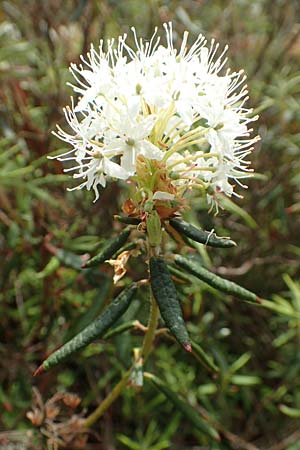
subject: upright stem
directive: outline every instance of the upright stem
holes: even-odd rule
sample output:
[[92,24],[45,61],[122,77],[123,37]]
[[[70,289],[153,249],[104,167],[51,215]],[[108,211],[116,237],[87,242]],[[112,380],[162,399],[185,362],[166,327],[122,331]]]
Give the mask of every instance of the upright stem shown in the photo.
[[[145,335],[142,347],[141,354],[145,363],[151,351],[154,338],[157,327],[159,316],[159,311],[158,306],[152,292],[151,286],[150,288],[150,312],[148,324],[147,331]],[[148,252],[149,258],[156,253],[154,249],[149,246],[149,250]]]
[[132,369],[131,367],[125,374],[124,374],[122,378],[109,394],[95,410],[94,412],[87,417],[83,424],[84,428],[88,428],[92,426],[103,414],[109,407],[117,398],[119,396],[123,389],[126,385],[130,376]]
[[[123,377],[119,382],[102,402],[95,410],[95,411],[86,418],[83,424],[83,428],[88,428],[92,426],[103,414],[109,407],[118,397],[126,386],[130,378],[134,365],[123,375]],[[159,315],[159,311],[158,306],[151,290],[150,299],[150,313],[147,330],[144,339],[141,352],[142,359],[144,363],[151,352],[157,326]],[[150,258],[151,256],[156,254],[159,252],[159,248],[154,248],[149,245],[148,257]]]
[[159,316],[159,310],[151,290],[150,299],[150,313],[147,331],[144,338],[141,354],[145,362],[148,357],[151,351],[154,338],[157,327],[158,320]]

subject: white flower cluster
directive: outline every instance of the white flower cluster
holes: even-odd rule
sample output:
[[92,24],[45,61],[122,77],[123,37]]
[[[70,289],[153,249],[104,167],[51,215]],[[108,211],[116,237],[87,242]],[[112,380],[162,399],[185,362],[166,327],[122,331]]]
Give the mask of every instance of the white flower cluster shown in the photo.
[[[217,57],[219,46],[213,39],[209,46],[201,34],[190,48],[187,44],[188,32],[184,33],[179,53],[173,46],[172,27],[170,23],[165,25],[167,46],[162,46],[156,30],[149,42],[138,39],[133,28],[136,50],[126,44],[126,35],[120,36],[117,42],[109,39],[105,52],[102,40],[97,51],[92,45],[86,59],[81,55],[82,65],[72,64],[70,69],[77,83],[71,87],[80,95],[78,103],[65,108],[65,116],[73,132],[69,134],[57,126],[56,136],[72,145],[72,149],[56,158],[61,161],[75,161],[65,171],[75,171],[73,177],[81,179],[81,183],[73,189],[87,188],[95,190],[97,201],[99,185],[105,187],[107,177],[124,180],[136,177],[137,156],[142,155],[149,160],[156,160],[165,165],[181,193],[193,187],[210,188],[208,192],[221,191],[228,195],[233,194],[233,187],[228,180],[236,181],[249,175],[248,162],[244,159],[252,151],[252,145],[258,138],[251,138],[248,124],[257,117],[248,118],[251,110],[245,108],[244,104],[248,97],[243,72],[232,73],[228,70],[222,75],[227,47]],[[169,198],[169,194],[159,193],[162,199]]]

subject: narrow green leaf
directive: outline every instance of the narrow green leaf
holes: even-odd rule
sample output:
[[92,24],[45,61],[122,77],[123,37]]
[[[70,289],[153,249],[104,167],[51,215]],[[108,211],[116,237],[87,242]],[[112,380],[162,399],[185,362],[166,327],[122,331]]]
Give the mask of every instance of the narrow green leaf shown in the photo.
[[210,383],[206,383],[208,384],[203,384],[198,387],[197,391],[199,396],[204,396],[211,395],[215,394],[218,390],[216,384]]
[[283,404],[279,405],[279,408],[282,413],[292,418],[300,418],[300,409],[298,408],[293,408]]
[[182,312],[176,289],[167,266],[163,258],[159,257],[151,257],[149,265],[150,269],[150,276],[151,288],[162,317],[171,333],[186,351],[191,351],[191,347],[189,338]]
[[131,231],[129,227],[127,227],[116,237],[109,240],[95,257],[92,258],[84,264],[83,263],[82,268],[94,267],[103,263],[107,260],[111,258],[126,242],[129,236]]
[[20,152],[20,148],[19,144],[16,144],[11,147],[1,152],[0,157],[0,165],[5,162],[10,160],[19,150]]
[[48,174],[48,175],[34,179],[33,181],[32,179],[32,184],[35,186],[41,186],[47,184],[59,184],[68,180],[69,179],[69,175],[61,174],[52,175],[54,174]]
[[1,172],[0,175],[0,179],[2,184],[10,184],[12,179],[23,177],[25,175],[33,171],[33,167],[29,166],[25,166],[27,167],[23,167],[8,171],[4,173]]
[[132,217],[124,216],[114,215],[114,219],[118,221],[119,222],[131,225],[137,225],[142,221],[137,217]]
[[297,329],[296,328],[292,328],[286,331],[287,332],[282,333],[273,340],[273,343],[274,347],[278,348],[286,344],[295,337],[297,333]]
[[66,336],[66,340],[72,339],[75,335],[79,333],[84,329],[100,314],[104,307],[106,301],[109,296],[110,291],[112,286],[112,279],[108,278],[101,280],[100,286],[97,290],[91,305],[86,311],[78,320],[75,324],[68,332]]
[[185,282],[190,283],[190,276],[186,274],[187,273],[181,271],[170,265],[168,265],[168,268],[171,274]]
[[260,299],[260,303],[258,306],[268,309],[282,315],[284,315],[288,317],[300,319],[300,314],[297,313],[287,301],[286,305],[276,303],[276,302],[264,299]]
[[243,386],[249,386],[256,385],[261,383],[261,378],[257,376],[247,375],[233,375],[231,378],[231,383],[236,385]]
[[181,268],[185,270],[198,278],[202,281],[215,288],[223,292],[236,296],[236,297],[248,302],[257,304],[259,300],[256,295],[252,292],[246,289],[231,281],[225,279],[211,272],[202,266],[190,260],[179,255],[175,255],[175,263]]
[[214,233],[202,230],[178,218],[169,220],[170,225],[179,233],[184,236],[202,244],[213,247],[220,248],[229,248],[237,245],[236,243],[229,238],[225,238],[219,237]]
[[218,432],[210,425],[207,422],[192,406],[180,398],[178,394],[169,388],[166,383],[157,377],[151,374],[151,378],[148,377],[157,390],[163,393],[174,405],[183,415],[187,419],[199,430],[213,439],[220,442],[220,437]]
[[113,337],[136,327],[135,326],[136,321],[134,320],[132,320],[124,323],[114,328],[113,328],[109,331],[103,336],[103,339],[109,339]]
[[233,375],[235,373],[245,366],[251,358],[251,354],[250,352],[246,352],[237,359],[230,367],[228,372]]
[[222,206],[227,210],[233,213],[242,218],[247,225],[252,229],[256,229],[258,225],[257,224],[255,220],[243,209],[227,197],[224,195],[220,196],[218,196],[218,200],[221,206]]
[[136,249],[136,242],[129,242],[126,244],[118,250],[116,252],[114,256],[116,258],[122,253],[125,251],[129,251],[134,249],[135,247]]
[[55,197],[49,194],[46,190],[33,185],[32,183],[26,185],[26,188],[34,197],[48,205],[49,205],[57,209],[62,207]]
[[128,448],[132,450],[141,450],[141,448],[140,444],[135,442],[131,439],[128,437],[124,435],[118,435],[118,440]]
[[55,366],[74,353],[84,348],[94,340],[103,336],[103,335],[124,313],[127,309],[137,288],[137,284],[133,283],[122,291],[112,302],[100,316],[91,323],[78,334],[49,356],[36,371],[34,375],[38,375]]
[[191,340],[192,346],[192,353],[193,355],[205,368],[214,373],[219,373],[220,369],[218,368],[214,362],[213,358],[204,351],[200,345],[195,342],[195,341]]
[[52,256],[50,260],[47,264],[42,271],[37,273],[36,276],[38,279],[42,279],[50,275],[56,271],[60,265],[58,258],[56,256]]
[[288,274],[284,274],[283,277],[284,280],[286,284],[290,290],[292,294],[292,297],[293,303],[298,312],[300,312],[300,286],[294,282]]
[[64,266],[72,268],[76,270],[81,270],[82,266],[82,260],[80,256],[72,252],[64,250],[65,249],[58,249],[57,253],[56,254],[57,257],[61,262]]

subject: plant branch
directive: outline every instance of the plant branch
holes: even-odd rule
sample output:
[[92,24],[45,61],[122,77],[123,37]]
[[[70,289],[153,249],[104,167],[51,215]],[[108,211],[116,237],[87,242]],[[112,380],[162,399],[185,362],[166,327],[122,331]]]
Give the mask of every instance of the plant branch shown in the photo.
[[150,299],[150,315],[146,334],[145,335],[143,343],[142,348],[141,354],[144,360],[145,361],[146,361],[150,353],[152,348],[152,344],[156,333],[157,326],[159,315],[159,310],[151,290]]
[[92,426],[103,414],[109,407],[118,397],[122,391],[125,387],[131,374],[132,368],[130,368],[123,376],[117,385],[113,389],[109,394],[95,410],[94,412],[87,417],[83,424],[83,428],[88,428]]

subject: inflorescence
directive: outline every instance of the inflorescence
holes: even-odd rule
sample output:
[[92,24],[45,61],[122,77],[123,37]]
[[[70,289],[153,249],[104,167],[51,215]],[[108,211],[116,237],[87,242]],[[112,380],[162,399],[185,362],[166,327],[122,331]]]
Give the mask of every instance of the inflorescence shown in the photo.
[[72,145],[72,149],[56,157],[59,161],[68,162],[64,172],[74,172],[73,177],[81,181],[74,189],[94,189],[97,201],[99,197],[98,186],[106,187],[107,179],[129,180],[135,187],[140,199],[167,201],[180,198],[191,189],[199,189],[212,200],[216,192],[222,192],[229,196],[234,195],[234,183],[242,185],[240,180],[249,176],[251,172],[247,158],[259,138],[250,136],[252,130],[247,125],[258,118],[251,116],[252,110],[245,107],[248,96],[244,72],[225,71],[227,45],[221,52],[218,45],[213,39],[209,45],[201,34],[192,45],[188,46],[188,32],[184,32],[180,51],[173,47],[172,23],[164,24],[167,46],[161,45],[156,29],[150,41],[138,39],[134,28],[132,28],[136,50],[128,46],[126,35],[119,37],[117,42],[108,39],[105,51],[102,39],[97,50],[92,45],[87,57],[81,56],[82,64],[71,64],[70,69],[76,81],[72,87],[78,95],[78,102],[72,101],[71,106],[64,109],[66,119],[73,132],[69,134],[58,126],[55,136]]

